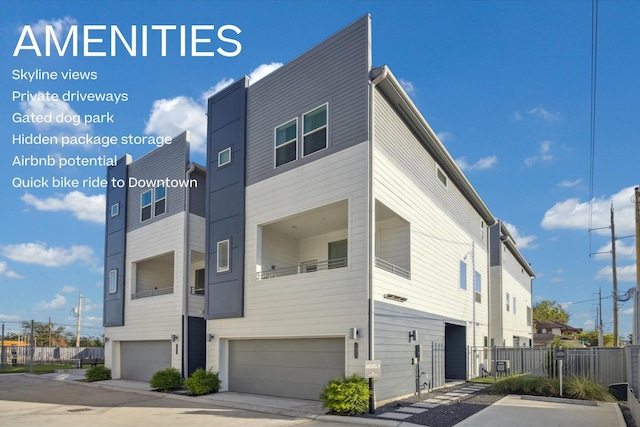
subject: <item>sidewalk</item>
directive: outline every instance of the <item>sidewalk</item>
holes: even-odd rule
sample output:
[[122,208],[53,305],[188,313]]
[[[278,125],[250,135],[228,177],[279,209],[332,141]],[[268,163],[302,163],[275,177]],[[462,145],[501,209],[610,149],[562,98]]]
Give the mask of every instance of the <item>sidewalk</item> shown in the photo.
[[[455,427],[535,427],[544,426],[571,427],[627,427],[617,403],[591,402],[565,399],[528,396],[508,395],[499,401],[455,425]],[[228,392],[195,397],[170,393],[164,395],[168,398],[189,401],[199,401],[218,406],[297,417],[314,420],[373,426],[406,427],[415,427],[419,425],[399,420],[390,420],[326,415],[321,402]],[[125,390],[142,394],[157,396],[158,392],[152,391],[147,382],[118,379],[81,384],[113,390]],[[84,370],[77,369],[61,373],[40,375],[55,380],[77,380],[84,379]]]

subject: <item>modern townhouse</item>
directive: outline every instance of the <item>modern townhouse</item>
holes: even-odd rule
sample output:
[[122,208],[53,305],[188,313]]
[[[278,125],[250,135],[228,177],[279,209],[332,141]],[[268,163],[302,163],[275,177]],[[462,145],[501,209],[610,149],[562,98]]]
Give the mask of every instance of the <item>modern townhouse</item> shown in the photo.
[[[443,385],[446,380],[464,379],[488,362],[468,348],[492,345],[531,345],[531,281],[535,274],[518,249],[503,223],[495,218],[387,66],[372,67],[371,20],[368,14],[257,82],[243,78],[208,99],[207,168],[189,162],[188,132],[134,162],[127,156],[109,170],[109,178],[125,179],[126,187],[108,189],[105,264],[105,290],[106,364],[113,369],[113,377],[148,380],[155,371],[171,366],[180,369],[185,377],[200,365],[220,372],[223,390],[316,400],[328,380],[344,375],[365,374],[365,361],[374,360],[381,364],[381,374],[374,382],[375,398],[380,402]],[[196,179],[199,185],[187,188],[131,186],[129,179],[166,179]]]

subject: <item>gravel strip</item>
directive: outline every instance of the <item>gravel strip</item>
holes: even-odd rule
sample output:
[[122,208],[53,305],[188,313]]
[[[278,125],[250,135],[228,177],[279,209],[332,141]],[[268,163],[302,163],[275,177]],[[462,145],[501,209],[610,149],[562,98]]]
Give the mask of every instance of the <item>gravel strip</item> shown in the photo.
[[[474,393],[466,397],[461,398],[450,403],[442,404],[436,407],[429,409],[421,414],[414,415],[404,420],[411,423],[433,427],[450,427],[496,402],[505,396],[504,395],[487,393],[483,390]],[[421,397],[415,396],[405,399],[387,404],[378,408],[375,415],[371,414],[363,414],[362,417],[372,418],[376,417],[385,412],[395,412],[401,407],[406,406],[432,398],[443,395],[445,393],[454,391],[465,386],[461,386],[442,389],[428,393],[423,393]]]

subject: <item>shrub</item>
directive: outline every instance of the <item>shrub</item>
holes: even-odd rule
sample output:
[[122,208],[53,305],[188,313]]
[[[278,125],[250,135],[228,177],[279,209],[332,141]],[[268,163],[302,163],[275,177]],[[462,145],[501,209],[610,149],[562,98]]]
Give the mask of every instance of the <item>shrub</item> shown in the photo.
[[334,379],[329,382],[320,396],[324,407],[334,412],[342,414],[355,415],[364,413],[368,410],[370,393],[369,388],[368,381],[356,374],[349,377],[345,377]]
[[610,393],[607,387],[586,377],[575,376],[567,379],[564,385],[563,389],[566,393],[567,396],[576,399],[612,402],[616,400]]
[[489,389],[493,392],[501,394],[524,394],[531,395],[554,396],[559,396],[559,381],[545,377],[535,377],[528,375],[514,375],[499,380]]
[[155,372],[151,379],[150,384],[153,389],[157,389],[162,392],[166,392],[174,390],[181,388],[183,381],[180,373],[177,369],[173,368],[170,368]]
[[102,365],[98,365],[90,368],[86,370],[85,374],[85,378],[89,381],[95,381],[106,380],[111,378],[111,369],[107,368]]
[[217,372],[207,371],[201,368],[197,368],[189,378],[184,381],[185,388],[188,390],[189,395],[198,396],[217,392],[220,388],[221,382]]

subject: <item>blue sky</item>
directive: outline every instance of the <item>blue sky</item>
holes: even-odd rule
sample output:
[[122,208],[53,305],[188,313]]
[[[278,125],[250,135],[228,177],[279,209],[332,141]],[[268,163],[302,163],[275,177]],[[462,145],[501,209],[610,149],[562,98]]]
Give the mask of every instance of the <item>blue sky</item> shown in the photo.
[[[51,321],[74,326],[73,308],[83,293],[83,335],[101,335],[104,188],[15,188],[13,179],[34,177],[82,179],[106,176],[104,166],[35,167],[12,165],[16,156],[63,158],[133,155],[134,160],[154,148],[150,145],[74,146],[12,145],[14,134],[120,136],[129,134],[175,136],[186,128],[192,130],[192,160],[205,164],[205,98],[215,90],[246,74],[254,80],[287,62],[366,13],[372,13],[373,66],[388,64],[495,216],[507,223],[520,249],[535,270],[533,302],[547,299],[566,304],[572,326],[594,329],[598,288],[602,288],[605,333],[612,332],[611,255],[589,255],[610,250],[610,230],[588,231],[589,227],[608,227],[610,205],[614,205],[617,237],[634,235],[633,188],[638,185],[640,70],[640,3],[604,1],[599,4],[598,29],[597,98],[594,167],[591,175],[591,1],[489,1],[225,2],[41,2],[15,1],[5,3],[0,22],[1,152],[0,183],[3,211],[0,227],[0,319],[14,332],[19,320]],[[150,33],[148,56],[129,56],[120,45],[116,56],[95,57],[44,55],[44,26],[49,24],[66,36],[71,25],[116,25],[126,33],[134,25],[187,25],[237,26],[241,33],[224,32],[242,46],[237,56],[180,57],[179,31],[167,33],[167,55],[161,57],[158,32]],[[113,113],[113,123],[70,125],[15,123],[12,115],[52,111],[78,115]],[[49,92],[62,94],[68,91],[127,94],[126,102],[30,101],[27,93]],[[635,286],[635,238],[623,238],[617,241],[619,293]],[[95,71],[98,79],[85,81],[13,79],[13,70]],[[44,56],[25,49],[13,56],[24,25],[30,25]],[[199,44],[202,51],[235,50],[234,44],[217,40],[215,31],[203,32],[212,42]],[[620,303],[620,335],[631,333],[632,302]],[[94,43],[89,50],[109,52],[108,33],[97,31],[95,37],[106,36],[107,43]],[[593,180],[593,200],[589,205],[591,176]]]

